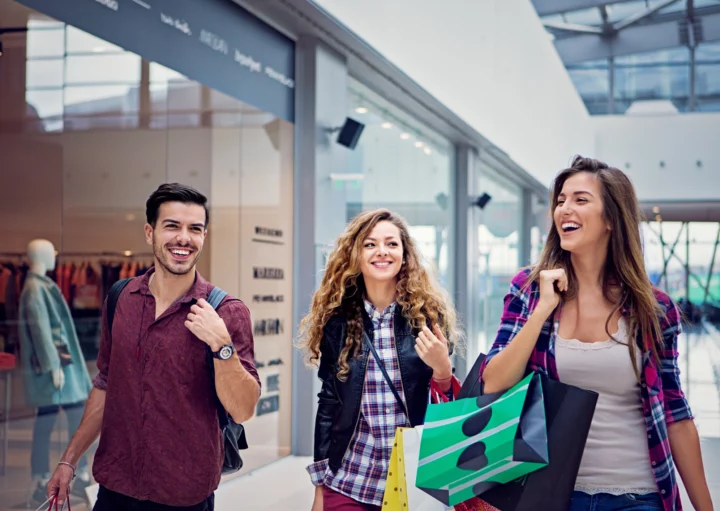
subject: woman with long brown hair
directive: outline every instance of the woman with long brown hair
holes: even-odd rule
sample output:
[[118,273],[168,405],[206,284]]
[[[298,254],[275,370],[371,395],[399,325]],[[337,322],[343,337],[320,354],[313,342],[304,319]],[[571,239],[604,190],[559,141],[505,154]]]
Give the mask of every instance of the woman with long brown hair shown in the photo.
[[696,511],[712,511],[712,504],[704,473],[698,434],[680,384],[677,345],[681,324],[679,311],[667,294],[653,287],[645,271],[640,232],[641,214],[634,187],[625,173],[600,161],[577,156],[570,167],[558,173],[551,191],[552,226],[538,264],[517,274],[506,297],[500,330],[480,372],[487,393],[511,387],[528,371],[536,371],[563,382],[597,392],[599,397],[576,483],[570,509],[606,511],[681,510],[681,503],[675,472],[677,467]]
[[311,310],[301,323],[300,342],[311,362],[319,365],[319,377],[322,382],[316,419],[314,463],[307,468],[316,489],[313,511],[332,510],[380,510],[396,427],[422,425],[433,379],[438,390],[451,395],[452,365],[449,355],[460,338],[453,306],[425,265],[403,219],[394,213],[382,209],[360,214],[350,222],[328,259],[321,285],[314,295]]

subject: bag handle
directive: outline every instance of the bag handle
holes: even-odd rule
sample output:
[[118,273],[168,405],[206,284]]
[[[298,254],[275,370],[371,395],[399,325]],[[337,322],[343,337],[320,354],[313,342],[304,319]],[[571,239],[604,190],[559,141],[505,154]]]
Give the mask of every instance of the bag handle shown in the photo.
[[[57,500],[59,495],[55,494],[49,498],[38,507],[35,511],[42,511],[45,505],[50,504],[46,511],[53,511],[53,503],[55,506],[55,511],[59,511],[58,501]],[[70,496],[68,495],[66,502],[68,511],[71,511]]]
[[365,342],[369,348],[385,380],[394,396],[404,413],[410,424],[412,424],[409,415],[408,411],[399,393],[389,377],[384,365],[370,339],[365,331],[364,338]]

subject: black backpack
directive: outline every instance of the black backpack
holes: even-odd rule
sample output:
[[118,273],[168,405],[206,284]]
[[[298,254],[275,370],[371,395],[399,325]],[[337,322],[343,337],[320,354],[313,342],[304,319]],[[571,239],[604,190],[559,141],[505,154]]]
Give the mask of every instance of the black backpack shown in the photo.
[[[223,436],[224,458],[222,469],[222,475],[237,472],[244,465],[239,450],[248,449],[244,428],[241,424],[235,423],[224,408],[216,394],[215,396],[220,428]],[[107,300],[107,323],[108,333],[112,335],[112,328],[115,311],[120,294],[125,287],[132,279],[128,278],[117,281],[110,289]],[[209,294],[207,300],[215,310],[227,295],[221,288],[214,287]],[[208,346],[207,353],[207,359],[214,385],[214,364],[212,355]]]

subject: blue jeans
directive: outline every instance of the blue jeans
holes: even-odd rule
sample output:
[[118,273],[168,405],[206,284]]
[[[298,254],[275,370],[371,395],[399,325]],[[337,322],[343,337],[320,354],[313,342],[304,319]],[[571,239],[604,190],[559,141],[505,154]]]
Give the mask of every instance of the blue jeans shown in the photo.
[[663,505],[659,494],[655,493],[644,495],[636,494],[612,495],[603,493],[592,495],[583,492],[575,491],[573,494],[569,511],[663,511]]

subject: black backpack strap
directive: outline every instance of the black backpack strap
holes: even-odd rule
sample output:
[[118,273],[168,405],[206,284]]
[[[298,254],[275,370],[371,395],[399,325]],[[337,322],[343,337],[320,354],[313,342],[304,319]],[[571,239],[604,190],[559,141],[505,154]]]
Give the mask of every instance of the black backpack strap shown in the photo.
[[122,291],[133,278],[127,278],[115,282],[111,287],[108,294],[107,301],[106,321],[109,335],[112,336],[112,327],[118,300]]

